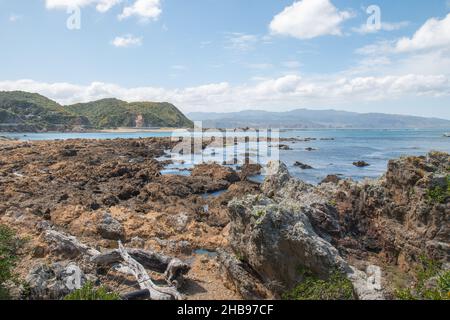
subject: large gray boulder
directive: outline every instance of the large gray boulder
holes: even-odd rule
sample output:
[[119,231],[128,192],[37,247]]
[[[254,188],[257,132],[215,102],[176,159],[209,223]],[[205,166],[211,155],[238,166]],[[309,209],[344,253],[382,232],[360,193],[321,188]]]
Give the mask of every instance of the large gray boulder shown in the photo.
[[348,265],[340,256],[337,250],[328,242],[316,234],[308,218],[300,207],[280,205],[272,200],[264,196],[248,196],[243,199],[230,201],[229,212],[231,222],[230,229],[230,242],[231,246],[238,256],[247,262],[259,275],[265,284],[272,290],[279,293],[294,286],[301,280],[300,268],[306,268],[323,278],[327,278],[335,269],[346,273],[350,270]]
[[[359,299],[384,299],[381,287],[381,270],[374,278],[370,267],[364,272],[352,267],[343,259],[334,245],[342,233],[337,210],[330,203],[329,193],[334,191],[336,185],[326,184],[318,188],[291,177],[286,166],[278,161],[268,163],[266,170],[267,177],[261,187],[264,193],[233,200],[229,203],[230,233],[230,244],[237,257],[249,267],[269,290],[277,296],[291,289],[303,280],[301,269],[307,269],[320,278],[327,279],[334,271],[339,271],[346,275],[353,285],[355,297]],[[229,272],[236,282],[243,282],[246,289],[251,289],[255,286],[248,286],[249,282],[240,272]],[[253,290],[246,290],[244,294],[252,293]]]

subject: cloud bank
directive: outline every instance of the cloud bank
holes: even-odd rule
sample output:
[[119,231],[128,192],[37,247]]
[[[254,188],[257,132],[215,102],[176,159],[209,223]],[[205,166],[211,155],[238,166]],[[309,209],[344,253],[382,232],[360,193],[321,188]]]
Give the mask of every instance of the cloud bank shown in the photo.
[[406,96],[427,97],[435,97],[450,96],[450,77],[443,75],[421,75],[411,74],[399,76],[365,77],[330,77],[314,79],[305,79],[297,75],[292,74],[277,78],[262,80],[256,83],[234,86],[226,82],[206,84],[201,86],[171,89],[159,87],[141,87],[127,88],[116,84],[96,82],[86,85],[80,85],[68,83],[49,83],[30,80],[0,81],[0,90],[20,90],[40,93],[64,104],[90,101],[105,98],[115,97],[127,101],[166,101],[174,103],[185,112],[200,111],[233,111],[245,108],[250,109],[286,108],[285,110],[295,107],[306,106],[310,107],[324,105],[332,107],[351,103],[390,100]]

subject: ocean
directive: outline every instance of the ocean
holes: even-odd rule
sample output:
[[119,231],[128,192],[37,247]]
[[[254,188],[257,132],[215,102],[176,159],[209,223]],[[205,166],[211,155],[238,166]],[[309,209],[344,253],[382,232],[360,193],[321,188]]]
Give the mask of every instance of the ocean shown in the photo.
[[[351,178],[355,180],[362,180],[366,178],[378,178],[386,171],[388,160],[405,155],[424,155],[431,151],[441,151],[450,153],[450,138],[444,136],[450,130],[400,130],[348,129],[335,129],[313,130],[307,129],[303,130],[284,130],[280,132],[280,138],[294,138],[298,140],[282,142],[292,150],[279,150],[279,157],[288,167],[291,174],[307,182],[316,184],[329,174],[335,174],[340,175],[344,178]],[[23,140],[90,139],[141,138],[150,137],[172,137],[172,132],[134,132],[131,133],[0,133],[0,135]],[[207,148],[202,157],[203,162],[215,161],[220,163],[231,155],[243,160],[246,148],[250,154],[250,158],[263,164],[267,161],[267,157],[256,157],[257,146],[251,144],[246,147],[242,144],[224,148]],[[190,155],[181,155],[177,153],[171,155],[175,160],[175,164],[168,166],[163,174],[189,174],[189,171],[182,170],[192,167]],[[293,164],[298,161],[313,167],[313,169],[303,170]],[[360,169],[352,163],[361,160],[371,165]],[[243,133],[231,133],[237,136],[246,135]],[[305,138],[310,141],[296,141]]]

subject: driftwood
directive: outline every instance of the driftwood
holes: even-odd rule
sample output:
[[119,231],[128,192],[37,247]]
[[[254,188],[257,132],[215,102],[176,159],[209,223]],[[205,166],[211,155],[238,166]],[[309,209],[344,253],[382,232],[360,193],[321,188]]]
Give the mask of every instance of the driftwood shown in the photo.
[[[134,249],[126,249],[129,255],[139,263],[146,268],[164,274],[166,280],[169,285],[180,288],[184,281],[184,275],[189,271],[190,267],[189,265],[178,259],[148,250]],[[97,254],[91,258],[91,262],[92,262],[98,265],[110,265],[123,262],[123,259],[119,251],[120,250],[113,250],[106,252]]]
[[148,290],[150,294],[150,299],[155,300],[181,300],[182,298],[181,294],[173,287],[160,287],[154,284],[150,277],[143,266],[131,257],[120,241],[119,242],[119,252],[124,262],[134,275],[139,285],[142,290]]
[[[45,233],[45,240],[56,245],[57,249],[64,252],[82,254],[89,256],[91,261],[98,265],[105,265],[120,264],[119,271],[135,276],[142,290],[138,292],[134,292],[124,295],[124,299],[129,299],[138,298],[143,299],[146,297],[155,300],[169,300],[173,299],[180,300],[183,296],[175,289],[180,287],[184,279],[183,275],[189,271],[189,265],[178,259],[163,255],[152,251],[148,251],[137,249],[125,249],[119,240],[119,249],[103,253],[80,242],[76,237],[63,234],[54,230],[47,230]],[[146,268],[164,274],[168,287],[161,287],[154,284],[144,268]],[[147,289],[147,293],[143,292]]]
[[150,292],[146,289],[142,290],[140,290],[124,294],[121,295],[121,299],[124,300],[146,300],[150,299]]

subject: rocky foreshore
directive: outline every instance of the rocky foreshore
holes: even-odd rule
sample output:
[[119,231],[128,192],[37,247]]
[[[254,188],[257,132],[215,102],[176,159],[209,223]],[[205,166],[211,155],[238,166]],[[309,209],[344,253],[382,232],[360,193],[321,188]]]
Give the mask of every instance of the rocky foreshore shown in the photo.
[[[14,299],[60,299],[85,283],[104,286],[126,298],[136,297],[136,291],[142,288],[136,280],[136,270],[129,261],[136,261],[148,271],[156,288],[147,298],[226,299],[267,299],[283,297],[306,279],[304,269],[319,279],[327,280],[335,271],[341,273],[351,285],[351,297],[357,299],[392,299],[398,282],[406,282],[423,255],[447,266],[450,248],[449,154],[434,152],[425,157],[407,157],[390,161],[385,175],[380,179],[361,182],[329,177],[316,187],[291,177],[285,164],[271,161],[268,166],[269,174],[261,185],[247,179],[261,170],[258,165],[246,165],[237,172],[230,168],[216,164],[206,164],[195,166],[189,175],[162,175],[161,171],[171,160],[159,160],[176,145],[168,137],[131,140],[80,140],[1,143],[0,148],[0,224],[11,228],[23,242],[15,269],[20,285],[9,284]],[[67,279],[75,269],[81,281],[74,287],[67,285]]]

